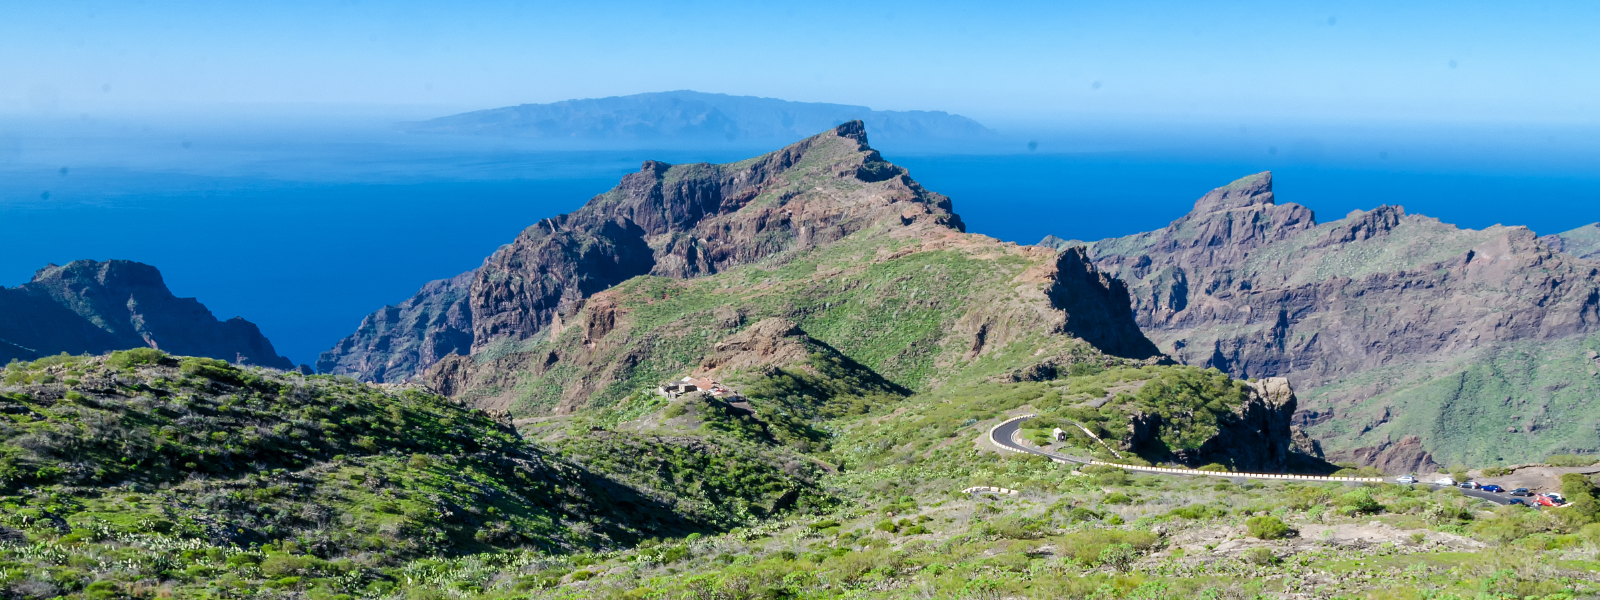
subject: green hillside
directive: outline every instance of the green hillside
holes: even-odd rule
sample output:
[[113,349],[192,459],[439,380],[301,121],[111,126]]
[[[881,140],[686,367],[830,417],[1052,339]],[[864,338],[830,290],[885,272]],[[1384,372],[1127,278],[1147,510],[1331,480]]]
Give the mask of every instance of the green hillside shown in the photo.
[[[171,357],[154,350],[133,350],[100,357],[60,356],[7,366],[0,403],[0,583],[54,593],[92,592],[95,581],[152,582],[194,598],[268,588],[378,593],[399,587],[413,561],[516,550],[553,555],[628,547],[655,536],[723,531],[784,512],[807,511],[832,503],[806,470],[785,471],[774,451],[739,443],[641,438],[608,441],[660,457],[642,477],[637,463],[617,464],[615,450],[572,440],[557,454],[527,442],[506,423],[420,389],[364,384],[345,379],[239,368],[212,359]],[[23,565],[42,560],[48,570],[24,569]]]
[[1464,354],[1449,361],[1404,365],[1370,371],[1309,392],[1308,397],[1356,398],[1340,417],[1310,428],[1319,437],[1343,439],[1350,446],[1375,445],[1407,435],[1423,435],[1437,464],[1488,466],[1534,462],[1553,454],[1600,454],[1600,415],[1593,408],[1600,391],[1600,334],[1543,342],[1523,341]]

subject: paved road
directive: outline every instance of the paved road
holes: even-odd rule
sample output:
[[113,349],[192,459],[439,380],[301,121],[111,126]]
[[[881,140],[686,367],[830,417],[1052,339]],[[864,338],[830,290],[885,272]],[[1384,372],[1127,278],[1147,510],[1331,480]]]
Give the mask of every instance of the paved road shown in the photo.
[[1062,461],[1080,464],[1088,464],[1091,459],[1052,453],[1019,443],[1015,441],[1016,434],[1020,429],[1020,425],[1027,419],[1017,419],[1002,423],[991,431],[991,442],[997,445],[1015,451],[1038,455]]
[[[1018,442],[1016,438],[1021,426],[1028,419],[1017,419],[1004,422],[992,429],[990,435],[990,441],[996,445],[1015,451],[1038,455],[1064,462],[1080,464],[1088,464],[1091,459],[1049,452]],[[1497,493],[1457,488],[1465,495],[1490,501],[1502,505],[1509,504],[1510,498],[1508,493]],[[1441,485],[1419,483],[1413,485],[1426,485],[1435,490],[1445,487]],[[1391,483],[1397,483],[1394,478],[1385,478]],[[1179,476],[1184,475],[1168,474]]]

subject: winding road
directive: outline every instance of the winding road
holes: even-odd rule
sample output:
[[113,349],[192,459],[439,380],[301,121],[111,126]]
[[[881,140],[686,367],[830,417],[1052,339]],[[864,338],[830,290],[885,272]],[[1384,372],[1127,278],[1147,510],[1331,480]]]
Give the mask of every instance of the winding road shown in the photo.
[[[1023,415],[1001,422],[989,430],[989,441],[1001,449],[1013,452],[1033,454],[1046,457],[1056,462],[1079,464],[1109,464],[1089,458],[1049,452],[1024,443],[1018,439],[1022,423],[1035,415]],[[1262,479],[1283,480],[1287,478],[1294,480],[1348,482],[1351,478],[1338,478],[1315,476],[1287,476],[1280,474],[1263,474],[1205,471],[1185,469],[1163,469],[1147,471],[1153,474],[1175,476],[1203,476],[1233,479]],[[1510,503],[1510,498],[1504,493],[1499,494],[1478,490],[1455,488],[1465,495],[1504,505]],[[1446,486],[1429,483],[1418,483],[1412,485],[1426,485],[1436,490]],[[1384,477],[1381,481],[1398,484],[1397,477]],[[1122,465],[1114,465],[1137,470],[1141,468]]]

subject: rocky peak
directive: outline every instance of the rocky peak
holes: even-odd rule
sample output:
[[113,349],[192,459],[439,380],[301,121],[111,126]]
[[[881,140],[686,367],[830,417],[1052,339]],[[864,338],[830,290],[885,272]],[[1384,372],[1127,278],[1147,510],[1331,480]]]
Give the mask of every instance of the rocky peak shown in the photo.
[[[497,345],[544,338],[567,327],[590,297],[635,276],[650,275],[681,279],[714,274],[738,265],[774,259],[830,243],[877,224],[922,236],[965,231],[947,197],[922,189],[904,169],[890,163],[868,145],[864,124],[854,120],[766,155],[730,164],[672,164],[648,160],[607,193],[596,196],[577,211],[536,222],[469,274],[471,282],[464,295],[467,315],[451,323],[471,324],[469,351],[475,353]],[[363,329],[340,343],[319,361],[329,372],[356,375],[382,381],[399,381],[420,373],[439,358],[410,350],[422,346],[430,325],[409,333],[391,328],[403,341],[363,325]],[[449,305],[426,289],[410,302],[413,307]],[[404,348],[405,358],[392,357],[391,347]],[[369,366],[378,363],[393,365],[381,372]]]
[[154,347],[173,354],[201,356],[283,369],[293,368],[292,362],[277,353],[255,325],[238,317],[220,322],[194,298],[177,298],[168,290],[158,269],[152,266],[128,260],[93,261],[81,259],[63,266],[49,265],[39,270],[30,282],[15,288],[0,288],[0,359],[29,359],[62,352],[95,354],[138,347]]
[[1354,210],[1323,234],[1320,240],[1311,246],[1316,247],[1343,244],[1370,239],[1376,236],[1387,234],[1400,225],[1406,215],[1403,206],[1383,205],[1370,211]]
[[1238,179],[1226,185],[1213,190],[1197,200],[1192,214],[1203,214],[1262,205],[1270,205],[1274,203],[1274,195],[1272,189],[1272,172],[1266,171]]

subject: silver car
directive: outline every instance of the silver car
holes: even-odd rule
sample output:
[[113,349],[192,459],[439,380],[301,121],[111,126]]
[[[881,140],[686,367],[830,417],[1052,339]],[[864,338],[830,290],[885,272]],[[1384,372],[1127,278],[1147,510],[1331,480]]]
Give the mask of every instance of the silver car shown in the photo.
[[1396,479],[1397,483],[1402,484],[1413,484],[1417,483],[1417,477],[1410,475],[1404,475]]

